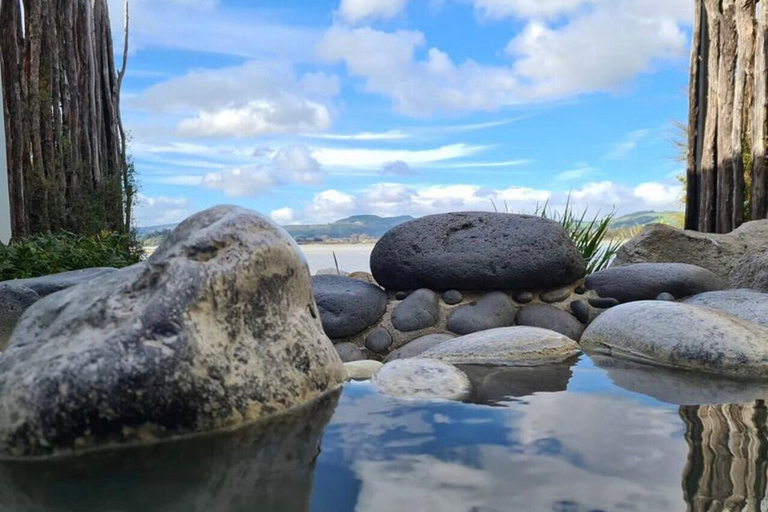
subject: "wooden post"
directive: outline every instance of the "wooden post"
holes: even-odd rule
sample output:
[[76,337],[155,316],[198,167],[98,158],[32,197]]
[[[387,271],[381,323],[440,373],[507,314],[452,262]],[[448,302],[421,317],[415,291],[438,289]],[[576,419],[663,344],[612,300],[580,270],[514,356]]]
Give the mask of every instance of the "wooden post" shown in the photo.
[[768,132],[766,124],[768,120],[768,61],[768,5],[768,1],[761,0],[760,13],[757,24],[756,37],[755,70],[755,94],[753,120],[754,118],[752,143],[753,161],[752,187],[751,194],[751,218],[754,220],[768,218],[768,163],[766,159],[766,139]]
[[[10,201],[8,185],[8,173],[5,134],[5,113],[2,86],[2,54],[0,54],[0,242],[7,244],[10,240],[12,235],[11,230],[11,218]],[[2,7],[2,0],[0,0],[0,10]]]

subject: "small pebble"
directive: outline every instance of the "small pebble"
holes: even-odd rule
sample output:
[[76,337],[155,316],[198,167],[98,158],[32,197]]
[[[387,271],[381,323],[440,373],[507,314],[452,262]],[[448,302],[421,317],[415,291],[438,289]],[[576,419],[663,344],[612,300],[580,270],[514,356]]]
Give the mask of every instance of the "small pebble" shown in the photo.
[[408,297],[409,293],[404,291],[400,291],[395,294],[395,299],[401,301]]
[[655,300],[662,301],[668,301],[672,302],[676,301],[676,298],[670,293],[666,292],[662,292],[657,296]]
[[516,293],[513,297],[516,302],[521,304],[525,304],[529,303],[533,300],[534,296],[533,292],[526,291]]
[[370,332],[366,338],[365,347],[370,351],[377,354],[385,353],[388,350],[392,343],[392,336],[387,330],[381,327],[377,327]]
[[621,303],[617,299],[613,298],[592,298],[588,301],[591,306],[597,308],[604,309],[608,309],[618,305]]
[[456,290],[450,290],[445,292],[442,296],[444,302],[449,305],[455,305],[460,303],[463,301],[463,297],[462,293]]
[[365,356],[361,350],[357,346],[352,343],[348,342],[344,342],[333,345],[341,359],[343,363],[361,360],[365,360]]
[[579,285],[575,290],[575,293],[579,294],[583,294],[587,291],[586,287],[582,284],[583,285]]
[[548,303],[560,302],[565,300],[569,297],[571,293],[570,289],[566,288],[563,288],[555,290],[549,291],[541,294],[540,298],[543,302]]
[[590,314],[590,310],[589,306],[587,302],[583,300],[579,300],[571,302],[570,306],[571,310],[576,317],[579,321],[585,324],[589,323]]

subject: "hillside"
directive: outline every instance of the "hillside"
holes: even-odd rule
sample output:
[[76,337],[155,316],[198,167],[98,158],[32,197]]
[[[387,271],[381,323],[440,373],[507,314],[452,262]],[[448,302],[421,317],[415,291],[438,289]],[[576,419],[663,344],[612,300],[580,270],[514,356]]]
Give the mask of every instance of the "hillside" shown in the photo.
[[631,228],[638,226],[644,226],[649,224],[658,223],[667,224],[674,227],[682,228],[684,221],[684,213],[671,211],[664,212],[646,211],[641,211],[614,218],[610,225],[611,229]]
[[289,225],[283,227],[298,241],[309,241],[327,239],[348,239],[354,235],[358,235],[368,238],[379,238],[390,229],[395,226],[413,219],[411,216],[381,217],[374,215],[358,215],[342,219],[329,224],[299,225]]

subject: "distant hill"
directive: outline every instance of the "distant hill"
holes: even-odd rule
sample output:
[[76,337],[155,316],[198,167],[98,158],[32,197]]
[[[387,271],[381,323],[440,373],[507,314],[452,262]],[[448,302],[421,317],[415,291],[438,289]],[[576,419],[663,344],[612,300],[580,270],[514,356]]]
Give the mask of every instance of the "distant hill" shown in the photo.
[[631,228],[638,226],[644,226],[649,224],[660,223],[666,224],[678,228],[682,228],[684,224],[684,213],[669,211],[665,212],[645,211],[641,211],[614,218],[610,225],[611,229]]
[[346,239],[357,235],[369,238],[380,238],[390,229],[395,226],[414,219],[412,216],[384,217],[373,215],[357,215],[341,219],[329,224],[297,225],[283,226],[297,241],[308,241],[326,239]]

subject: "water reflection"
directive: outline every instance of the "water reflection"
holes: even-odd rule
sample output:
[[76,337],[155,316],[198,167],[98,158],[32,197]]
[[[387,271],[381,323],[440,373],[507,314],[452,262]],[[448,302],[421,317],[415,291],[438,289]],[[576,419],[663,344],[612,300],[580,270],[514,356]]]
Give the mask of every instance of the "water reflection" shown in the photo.
[[542,392],[554,392],[565,391],[572,374],[572,365],[576,362],[576,358],[565,363],[534,367],[497,367],[464,365],[460,367],[468,376],[472,383],[473,391],[469,401],[473,403],[493,405],[504,402],[511,398],[519,398]]
[[140,449],[129,449],[52,462],[0,463],[0,511],[9,512],[237,512],[245,511],[296,512],[308,511],[316,460],[323,431],[338,401],[339,393],[334,393],[304,409],[265,424],[222,435],[207,436],[185,441],[157,445]]

